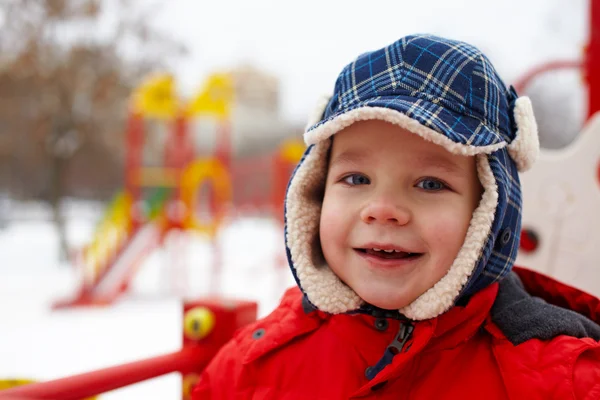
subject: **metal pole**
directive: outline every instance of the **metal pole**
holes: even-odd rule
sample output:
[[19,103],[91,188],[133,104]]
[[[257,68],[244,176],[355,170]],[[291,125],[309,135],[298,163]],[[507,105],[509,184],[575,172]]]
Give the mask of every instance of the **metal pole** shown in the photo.
[[567,60],[561,60],[559,61],[552,61],[537,67],[529,71],[523,76],[516,81],[513,85],[516,90],[519,94],[526,91],[527,88],[535,78],[547,72],[551,71],[569,69],[580,69],[583,65],[581,61]]
[[219,348],[215,346],[194,345],[185,347],[180,351],[156,357],[73,376],[46,382],[36,383],[1,391],[0,400],[19,398],[28,398],[34,400],[44,399],[61,400],[76,400],[93,396],[173,372],[187,372],[193,370],[200,370],[206,366]]
[[587,46],[584,66],[586,79],[588,84],[588,119],[596,112],[600,110],[600,0],[590,0],[590,13],[589,42]]
[[131,111],[129,115],[128,125],[127,126],[125,174],[125,186],[126,190],[130,195],[132,199],[132,203],[135,204],[140,198],[139,172],[142,161],[142,149],[144,140],[143,123],[143,118],[141,114]]

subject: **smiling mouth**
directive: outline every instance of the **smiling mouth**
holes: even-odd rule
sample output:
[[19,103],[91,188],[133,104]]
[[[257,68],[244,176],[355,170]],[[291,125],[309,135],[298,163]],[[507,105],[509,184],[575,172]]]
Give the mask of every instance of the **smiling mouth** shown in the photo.
[[377,257],[383,259],[395,259],[400,260],[417,258],[424,253],[413,253],[395,250],[385,250],[373,248],[356,248],[355,250],[361,253],[366,254]]

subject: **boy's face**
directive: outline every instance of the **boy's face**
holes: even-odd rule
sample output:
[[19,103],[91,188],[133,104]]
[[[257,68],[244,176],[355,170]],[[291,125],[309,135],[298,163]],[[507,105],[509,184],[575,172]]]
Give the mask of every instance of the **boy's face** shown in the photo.
[[320,223],[320,241],[325,258],[332,270],[366,302],[384,309],[399,309],[409,304],[440,280],[449,269],[463,243],[472,215],[482,195],[482,188],[478,179],[474,157],[458,156],[399,127],[377,120],[359,121],[335,134],[331,152]]

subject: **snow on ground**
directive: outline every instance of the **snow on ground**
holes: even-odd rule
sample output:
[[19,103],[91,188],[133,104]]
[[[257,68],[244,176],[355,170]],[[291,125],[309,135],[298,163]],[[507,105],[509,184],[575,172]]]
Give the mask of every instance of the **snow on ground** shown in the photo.
[[[183,281],[186,297],[195,298],[215,292],[231,297],[256,300],[259,304],[259,315],[264,316],[275,307],[283,291],[294,283],[285,261],[283,249],[283,233],[277,223],[263,218],[246,218],[230,221],[219,234],[216,242],[222,252],[222,270],[211,279],[213,270],[212,243],[202,235],[177,235],[169,238],[165,247],[150,254],[135,278],[128,296],[110,308],[83,309],[51,312],[50,306],[54,301],[70,297],[77,288],[77,274],[70,266],[58,263],[58,250],[56,233],[45,207],[35,204],[11,209],[11,222],[0,233],[0,379],[21,378],[48,380],[174,351],[181,347],[181,298],[172,292]],[[180,397],[180,378],[176,373],[102,395],[102,399],[174,399]],[[72,245],[82,246],[91,238],[95,224],[102,211],[98,204],[69,203],[67,207],[68,237]],[[174,265],[182,265],[183,272],[173,276],[168,269]]]

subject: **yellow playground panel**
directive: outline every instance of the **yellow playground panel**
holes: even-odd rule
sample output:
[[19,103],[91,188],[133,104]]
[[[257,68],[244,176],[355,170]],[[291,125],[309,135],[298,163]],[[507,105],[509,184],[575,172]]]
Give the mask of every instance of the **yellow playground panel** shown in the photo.
[[186,103],[180,101],[176,95],[174,77],[169,74],[159,74],[152,76],[136,89],[132,97],[132,106],[134,111],[147,117],[161,119],[170,119],[179,114],[189,117],[203,115],[209,115],[221,121],[229,118],[234,94],[233,80],[229,74],[221,73],[215,73],[208,77],[207,81],[196,96]]
[[[216,158],[210,158],[208,159],[198,159],[187,167],[182,176],[181,183],[181,199],[186,208],[186,216],[184,220],[184,227],[200,231],[214,236],[226,209],[225,205],[232,201],[232,184],[230,174],[222,163]],[[209,182],[212,186],[212,191],[214,198],[214,204],[218,205],[212,219],[209,223],[202,222],[195,211],[198,200],[199,187],[205,182]]]
[[132,205],[131,197],[123,192],[117,195],[107,209],[94,234],[92,242],[88,246],[82,254],[84,265],[89,266],[84,269],[84,281],[91,284],[101,272],[102,267],[105,266],[109,258],[113,257],[115,251],[126,239],[130,232],[131,223],[130,212]]

